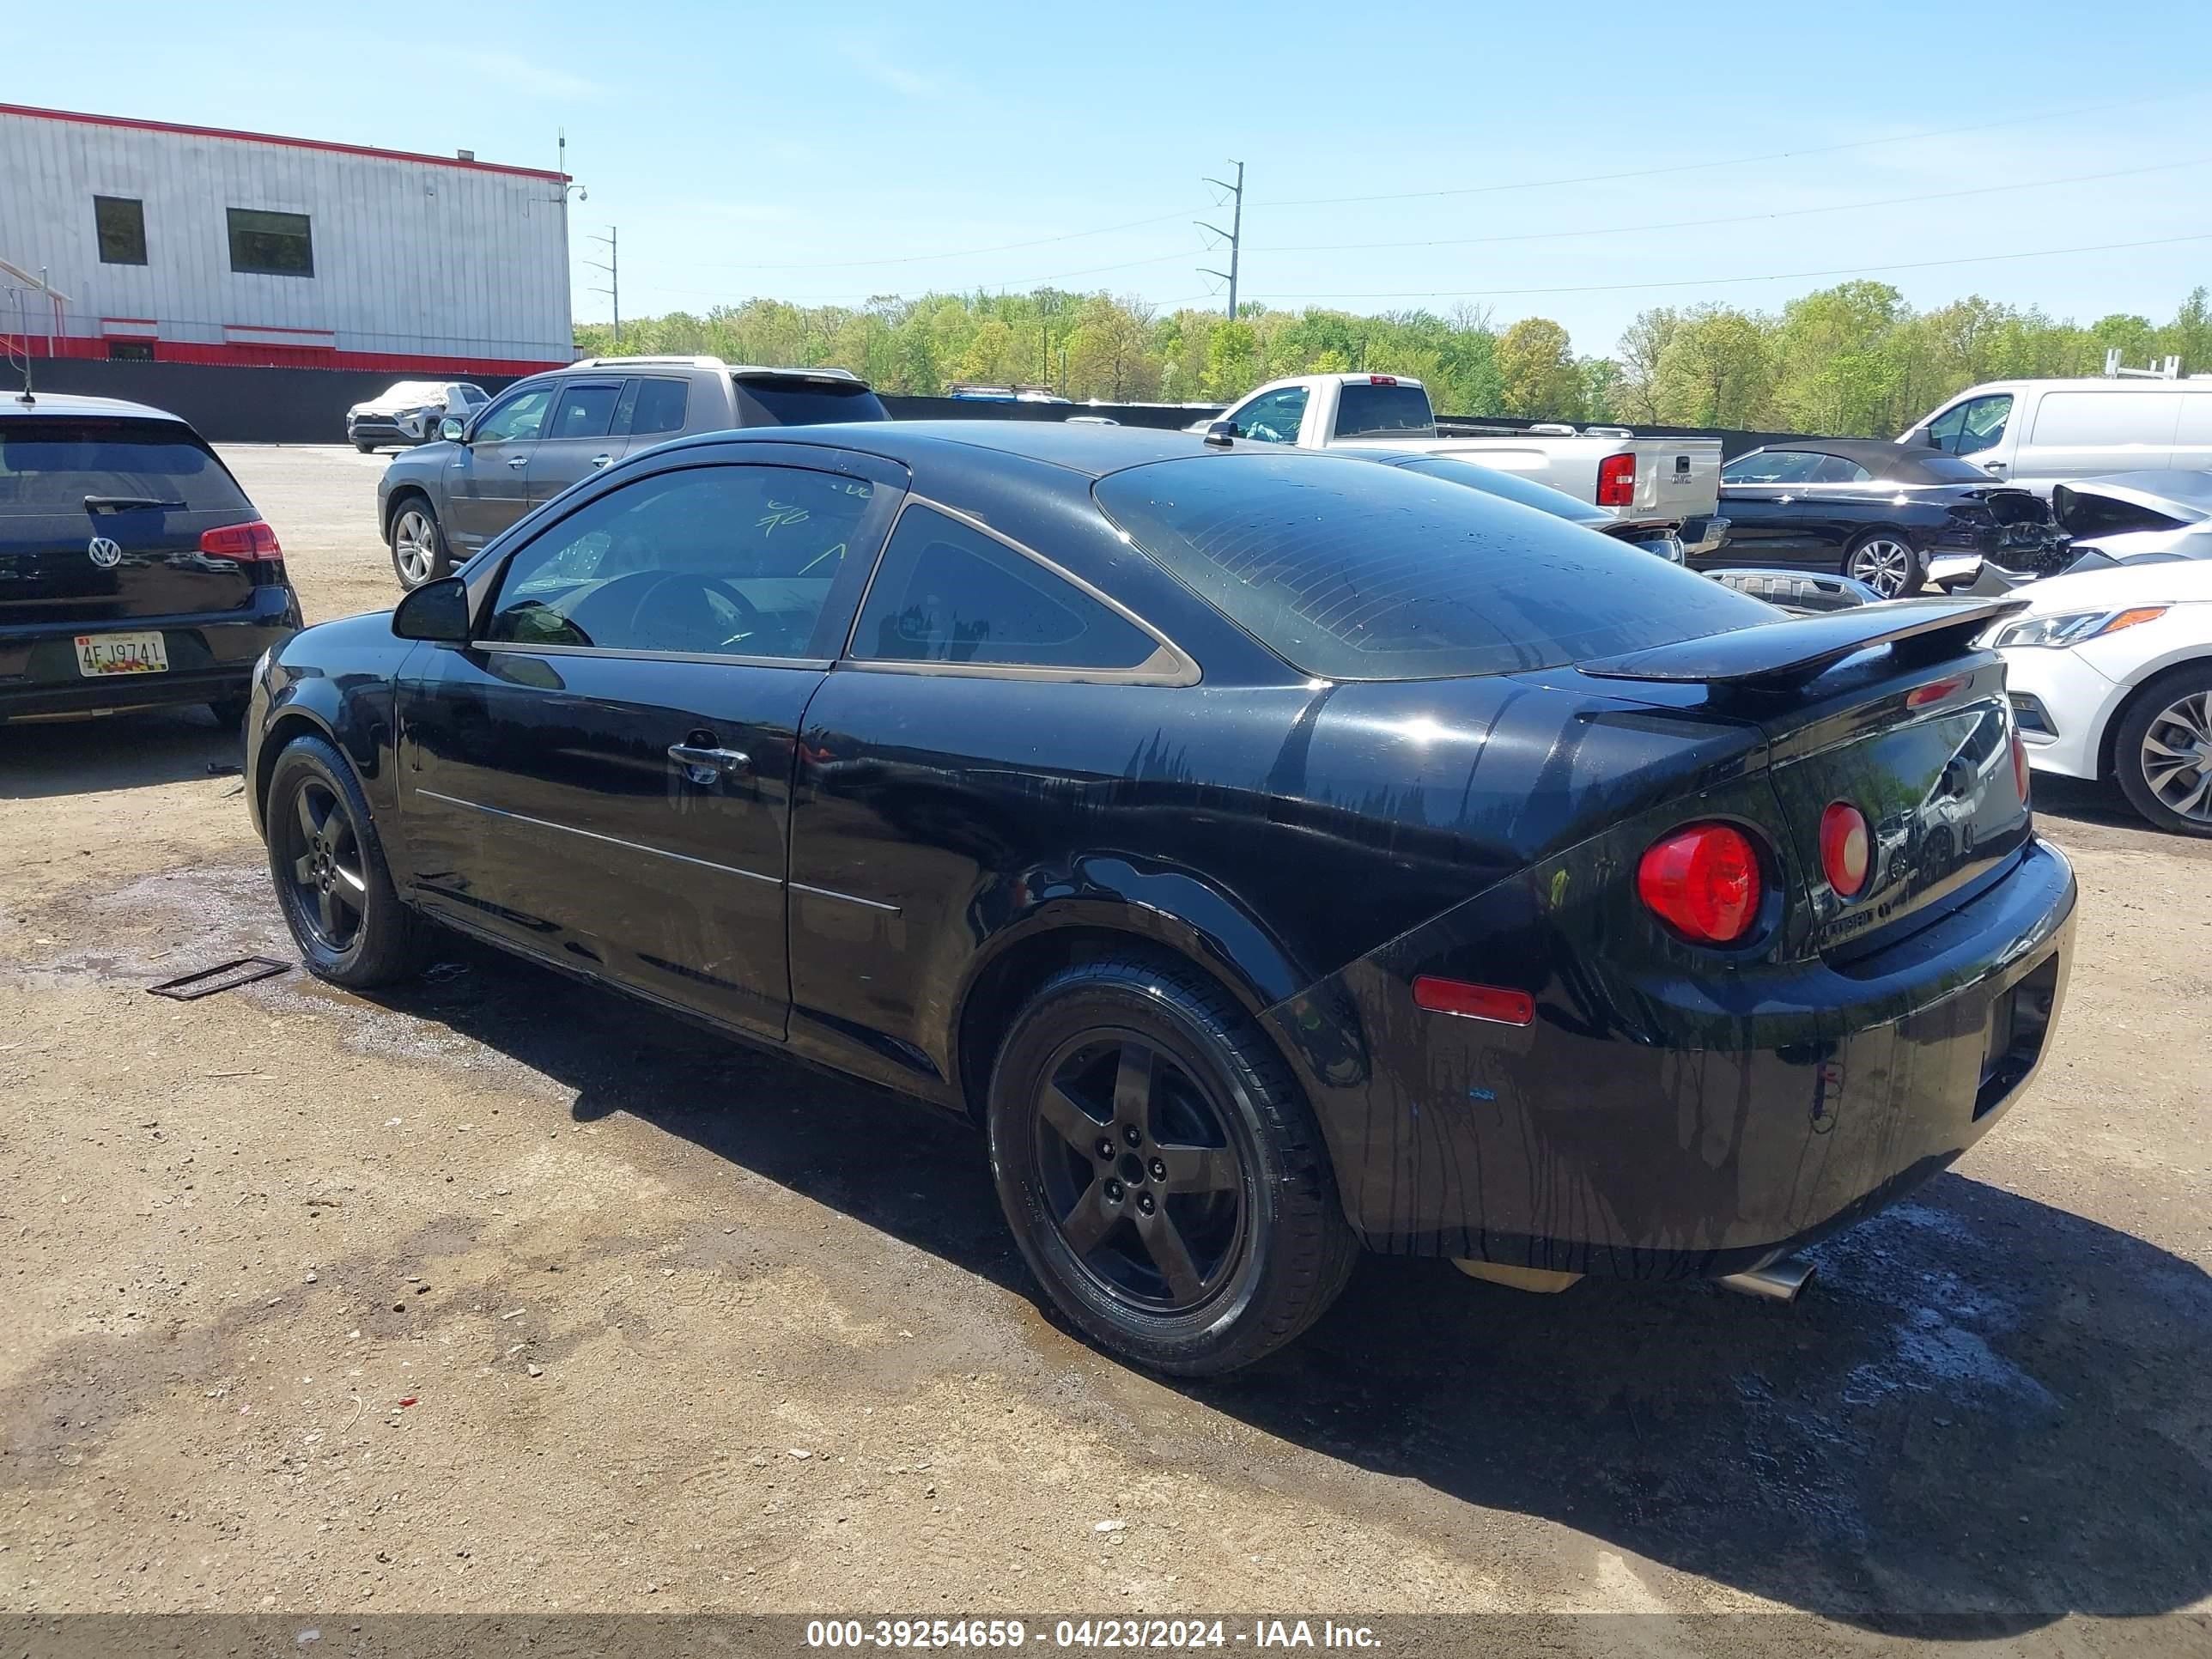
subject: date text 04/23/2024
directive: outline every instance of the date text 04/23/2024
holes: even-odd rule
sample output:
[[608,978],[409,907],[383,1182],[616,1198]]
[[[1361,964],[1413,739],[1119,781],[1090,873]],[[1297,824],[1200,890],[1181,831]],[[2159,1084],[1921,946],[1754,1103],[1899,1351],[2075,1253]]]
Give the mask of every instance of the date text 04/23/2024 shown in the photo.
[[809,1649],[882,1650],[952,1648],[1020,1648],[1032,1641],[1061,1650],[1329,1649],[1371,1650],[1380,1646],[1378,1635],[1368,1626],[1300,1619],[1261,1618],[1234,1622],[1218,1618],[1146,1619],[1125,1618],[1036,1620],[1014,1619],[810,1620],[805,1638]]

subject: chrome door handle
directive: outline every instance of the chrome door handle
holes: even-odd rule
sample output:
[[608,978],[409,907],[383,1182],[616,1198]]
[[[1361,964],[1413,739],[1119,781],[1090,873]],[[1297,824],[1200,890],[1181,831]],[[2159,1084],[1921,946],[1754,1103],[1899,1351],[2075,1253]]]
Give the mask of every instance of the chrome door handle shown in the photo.
[[671,760],[684,768],[689,780],[702,786],[713,783],[717,778],[750,771],[752,763],[750,756],[743,751],[723,748],[679,744],[670,745],[666,752]]
[[593,469],[601,469],[610,465],[612,458],[609,453],[602,453],[592,458],[590,464]]
[[520,455],[509,459],[506,464],[512,469],[520,469],[525,467],[528,465],[528,457],[525,455]]

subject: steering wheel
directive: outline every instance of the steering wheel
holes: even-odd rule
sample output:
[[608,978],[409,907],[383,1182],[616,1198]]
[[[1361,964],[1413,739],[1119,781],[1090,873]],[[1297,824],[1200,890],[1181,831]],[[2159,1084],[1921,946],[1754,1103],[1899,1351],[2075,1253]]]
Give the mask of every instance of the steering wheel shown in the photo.
[[[725,650],[750,637],[761,625],[761,614],[742,592],[724,580],[684,572],[668,572],[645,583],[629,618],[629,635],[666,649]],[[726,625],[716,614],[725,609],[733,612],[734,626],[713,641],[702,644],[698,635],[702,621],[717,629]]]

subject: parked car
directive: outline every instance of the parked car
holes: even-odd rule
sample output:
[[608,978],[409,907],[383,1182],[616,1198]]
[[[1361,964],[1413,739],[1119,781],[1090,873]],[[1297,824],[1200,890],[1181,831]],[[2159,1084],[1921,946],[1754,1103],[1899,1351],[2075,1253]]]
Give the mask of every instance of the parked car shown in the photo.
[[1933,574],[1971,577],[1984,558],[2029,560],[2045,557],[2063,543],[2045,503],[2028,492],[2000,488],[1972,465],[1940,452],[1872,441],[1803,440],[1756,449],[1731,460],[1722,469],[1721,507],[1729,526],[1725,546],[1691,557],[1701,571],[1740,565],[1834,572],[1867,584],[1885,599],[1920,592]]
[[2127,471],[2212,468],[2212,377],[2185,380],[2108,378],[2002,381],[1976,386],[1950,399],[1898,438],[1899,445],[1932,447],[1975,463],[1989,474],[2047,497],[2056,483]]
[[1366,446],[1453,456],[1529,478],[1601,507],[1619,523],[1677,534],[1690,550],[1719,546],[1727,527],[1716,515],[1722,449],[1717,439],[1638,438],[1625,428],[1548,425],[1522,430],[1462,429],[1443,436],[1423,383],[1407,377],[1367,373],[1296,377],[1268,382],[1219,415],[1201,417],[1188,428],[1200,433],[1226,421],[1237,438],[1316,448]]
[[471,382],[398,381],[376,398],[352,405],[347,415],[347,438],[364,454],[388,444],[416,445],[436,440],[441,422],[449,416],[464,419],[489,402],[487,394]]
[[684,434],[747,427],[889,420],[888,412],[869,386],[846,370],[733,366],[710,356],[649,356],[586,360],[517,383],[465,422],[447,418],[437,442],[393,459],[379,486],[380,526],[400,583],[409,589],[444,574],[541,503],[627,454]]
[[721,433],[627,457],[394,611],[313,628],[270,658],[250,714],[249,796],[282,912],[311,972],[347,987],[398,980],[426,959],[428,921],[980,1121],[1002,1205],[1030,1266],[1066,1318],[1119,1355],[1182,1374],[1230,1370],[1291,1340],[1337,1296],[1358,1248],[1449,1256],[1509,1279],[1709,1275],[1786,1291],[1803,1276],[1786,1253],[1902,1195],[1991,1127],[2033,1073],[2060,1006],[2075,891],[2066,860],[2034,834],[1998,658],[1972,642],[2004,606],[1928,599],[1800,621],[1607,538],[1404,468],[1160,431],[981,421]]
[[1714,569],[1709,573],[1710,579],[1796,616],[1817,615],[1884,602],[1884,596],[1867,584],[1848,576],[1751,567]]
[[1352,447],[1336,452],[1344,457],[1402,467],[1417,473],[1473,488],[1614,538],[1675,564],[1686,562],[1682,543],[1670,528],[1623,523],[1604,509],[1519,476],[1449,456]]
[[219,721],[235,731],[243,714],[255,659],[301,625],[276,537],[221,460],[185,421],[160,410],[106,398],[43,394],[0,398],[0,720],[112,713],[159,705],[207,703]]
[[2116,781],[2136,811],[2161,829],[2212,836],[2212,562],[2151,556],[2142,562],[2051,578],[2022,591],[2027,608],[1996,629],[1992,641],[2007,660],[2009,692],[2031,763],[2035,769],[2076,779]]

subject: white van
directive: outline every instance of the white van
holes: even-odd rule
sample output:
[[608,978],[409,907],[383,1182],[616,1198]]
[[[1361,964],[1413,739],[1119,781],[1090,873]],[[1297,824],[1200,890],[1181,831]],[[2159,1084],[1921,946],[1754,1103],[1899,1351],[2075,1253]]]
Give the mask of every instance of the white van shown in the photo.
[[2212,467],[2212,376],[2181,380],[2112,378],[2019,380],[1978,385],[1957,395],[1900,436],[1897,442],[1933,446],[1980,465],[1993,476],[2047,497],[2053,484],[2081,477],[2142,470],[2202,470]]

